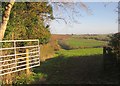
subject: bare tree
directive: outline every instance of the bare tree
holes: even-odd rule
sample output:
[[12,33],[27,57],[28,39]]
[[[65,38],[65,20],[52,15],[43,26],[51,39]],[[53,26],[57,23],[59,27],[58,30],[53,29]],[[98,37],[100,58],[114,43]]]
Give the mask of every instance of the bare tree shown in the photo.
[[[74,2],[74,0],[62,0],[58,2],[51,2],[54,8],[55,13],[57,13],[54,17],[54,21],[55,19],[58,23],[59,21],[57,20],[61,20],[65,22],[66,24],[71,22],[80,23],[76,20],[78,19],[75,19],[75,17],[80,16],[82,16],[80,10],[80,9],[84,9],[82,10],[86,11],[87,14],[90,15],[92,14],[90,9],[88,7],[84,2]],[[67,15],[67,17],[66,19],[66,16],[63,15]],[[67,20],[68,17],[70,19]]]

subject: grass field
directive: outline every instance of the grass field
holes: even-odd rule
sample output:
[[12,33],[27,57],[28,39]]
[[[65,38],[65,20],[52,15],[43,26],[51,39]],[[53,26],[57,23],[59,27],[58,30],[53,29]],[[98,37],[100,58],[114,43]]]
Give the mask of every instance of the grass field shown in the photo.
[[63,44],[65,44],[69,46],[69,47],[74,49],[75,48],[82,48],[95,47],[102,47],[106,45],[108,43],[104,41],[100,41],[92,39],[82,39],[72,38],[68,38],[70,39],[63,40]]
[[103,49],[101,48],[89,48],[87,49],[82,49],[68,50],[63,50],[63,49],[55,53],[59,54],[57,55],[60,56],[70,57],[73,56],[86,56],[95,55],[99,55],[103,53]]
[[102,46],[107,45],[108,41],[110,40],[109,36],[111,36],[111,34],[107,34],[99,35],[100,34],[93,35],[95,34],[88,35],[90,34],[82,35],[61,35],[53,34],[51,37],[51,38],[50,42],[53,48],[57,48],[54,50],[59,50],[59,48],[56,44],[57,41],[58,43],[61,47],[61,48],[69,50],[71,49],[75,49],[88,48],[93,48],[104,47]]
[[43,77],[37,82],[35,83],[42,84],[40,83],[45,84],[118,84],[119,80],[118,79],[119,73],[115,67],[110,68],[106,70],[104,70],[103,59],[102,52],[102,48],[90,48],[88,49],[67,50],[61,50],[57,52],[58,56],[55,57],[47,60],[41,64],[41,66],[33,70],[37,74],[41,73]]

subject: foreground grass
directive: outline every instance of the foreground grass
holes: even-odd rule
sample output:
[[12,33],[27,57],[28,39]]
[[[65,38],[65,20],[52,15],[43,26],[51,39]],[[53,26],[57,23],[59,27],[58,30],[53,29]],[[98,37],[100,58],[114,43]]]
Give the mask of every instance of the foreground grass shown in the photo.
[[85,49],[67,50],[61,50],[57,52],[57,57],[49,59],[42,63],[40,67],[35,69],[34,72],[37,73],[41,72],[42,74],[47,75],[46,80],[44,83],[49,84],[118,84],[119,80],[118,81],[119,72],[115,70],[117,69],[113,67],[106,70],[108,71],[104,71],[103,64],[102,48],[88,48],[90,49]]
[[[100,75],[99,73],[95,73],[95,71],[99,71],[101,72],[101,68],[99,70],[99,67],[101,67],[101,63],[100,64],[101,58],[101,56],[97,55],[95,56],[89,56],[73,57],[68,58],[64,57],[61,57],[61,56],[47,60],[46,61],[42,63],[40,67],[35,69],[34,71],[35,73],[39,73],[39,72],[43,73],[47,75],[45,83],[48,84],[70,84],[89,83],[90,80],[89,79],[90,77],[94,79],[93,81],[97,79],[96,77],[99,77]],[[98,60],[98,61],[95,60],[99,59]],[[92,66],[95,65],[95,67]],[[93,69],[94,71],[92,71]]]
[[[47,84],[118,84],[119,80],[118,79],[118,75],[119,77],[118,73],[116,73],[115,69],[109,70],[108,68],[106,73],[106,71],[103,71],[103,60],[102,55],[93,55],[91,56],[80,56],[74,57],[76,56],[70,57],[61,56],[54,58],[50,58],[52,59],[47,60],[41,64],[41,66],[35,69],[34,70],[34,71],[36,74],[41,72],[43,74],[48,76],[45,79],[44,83]],[[41,82],[38,83],[41,84]]]
[[102,54],[103,53],[103,49],[101,48],[89,48],[85,49],[81,49],[69,50],[63,50],[63,49],[55,53],[59,56],[63,56],[67,57],[76,56],[86,56],[95,55]]

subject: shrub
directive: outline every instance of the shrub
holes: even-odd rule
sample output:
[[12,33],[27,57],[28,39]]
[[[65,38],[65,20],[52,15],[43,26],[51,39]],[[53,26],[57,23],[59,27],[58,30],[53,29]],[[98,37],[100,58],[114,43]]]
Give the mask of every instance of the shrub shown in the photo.
[[17,86],[20,85],[20,86],[28,84],[39,84],[43,82],[43,80],[44,82],[47,76],[46,74],[40,73],[36,73],[30,72],[33,73],[29,76],[28,76],[25,74],[21,74],[21,76],[17,76],[16,78],[17,79],[13,81],[13,86]]
[[50,43],[42,45],[40,47],[40,54],[41,52],[40,59],[41,61],[45,61],[45,60],[53,57],[54,55],[54,48],[52,47]]
[[120,58],[120,32],[118,33],[117,33],[111,36],[111,40],[109,41],[109,45],[113,48],[113,52],[116,54],[118,61]]

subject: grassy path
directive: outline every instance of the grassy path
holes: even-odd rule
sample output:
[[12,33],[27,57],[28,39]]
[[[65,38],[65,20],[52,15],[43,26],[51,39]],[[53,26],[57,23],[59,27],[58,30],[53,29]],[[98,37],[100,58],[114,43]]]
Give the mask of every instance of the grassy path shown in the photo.
[[[102,55],[95,55],[93,56],[81,56],[68,58],[60,57],[53,58],[48,60],[41,64],[40,68],[36,68],[35,72],[38,73],[40,72],[46,75],[47,75],[43,82],[41,83],[56,84],[118,84],[119,82],[119,75],[116,70],[117,69],[107,69],[105,72],[103,65],[103,59]],[[39,84],[42,82],[38,82]]]

